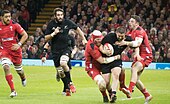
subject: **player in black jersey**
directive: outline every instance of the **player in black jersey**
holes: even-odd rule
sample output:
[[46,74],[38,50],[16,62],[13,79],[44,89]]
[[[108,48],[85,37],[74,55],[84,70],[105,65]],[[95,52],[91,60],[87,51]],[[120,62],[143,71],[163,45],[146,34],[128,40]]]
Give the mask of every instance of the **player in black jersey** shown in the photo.
[[[116,90],[118,86],[119,80],[119,76],[121,72],[122,66],[122,60],[120,59],[107,64],[103,64],[101,65],[102,67],[101,71],[105,80],[107,85],[110,83],[110,78],[112,75],[112,92],[109,92],[110,98],[111,96],[111,101],[109,102],[113,103],[115,102],[117,98],[116,95]],[[132,41],[131,37],[130,36],[126,36],[125,33],[126,32],[124,28],[123,27],[119,27],[117,28],[115,33],[111,32],[104,37],[102,41],[102,45],[105,45],[103,44],[107,43],[111,44],[114,50],[114,51],[113,55],[110,56],[121,55],[121,53],[128,47],[126,46],[121,46],[115,45],[116,42],[124,40],[128,41]],[[103,57],[107,57],[107,55],[103,54],[102,53]],[[100,49],[101,51],[103,50],[101,49]]]
[[82,43],[84,44],[88,42],[87,41],[85,38],[83,33],[79,27],[72,21],[64,18],[64,13],[63,9],[59,8],[55,8],[54,11],[54,20],[51,20],[48,25],[45,34],[45,40],[48,41],[50,40],[51,42],[51,50],[53,58],[54,63],[56,68],[56,70],[58,70],[60,76],[64,82],[65,84],[66,82],[68,86],[64,86],[66,87],[66,95],[68,96],[72,95],[68,92],[70,92],[69,82],[70,74],[70,68],[71,66],[70,61],[70,57],[71,53],[70,49],[68,45],[69,40],[68,33],[70,29],[74,29],[78,35],[80,35],[82,39]]

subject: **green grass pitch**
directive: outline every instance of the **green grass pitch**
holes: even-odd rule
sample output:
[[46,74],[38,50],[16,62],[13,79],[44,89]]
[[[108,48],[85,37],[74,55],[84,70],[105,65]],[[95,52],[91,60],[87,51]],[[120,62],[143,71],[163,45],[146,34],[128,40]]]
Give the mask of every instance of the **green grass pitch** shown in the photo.
[[[0,74],[0,104],[102,104],[102,97],[95,82],[87,75],[84,69],[84,68],[79,67],[75,67],[71,70],[72,78],[77,90],[77,92],[73,94],[69,97],[63,96],[62,93],[63,85],[61,81],[57,82],[55,79],[55,74],[56,72],[54,67],[40,66],[24,66],[24,68],[27,78],[27,85],[26,87],[22,87],[21,82],[19,77],[13,69],[14,68],[11,69],[13,74],[15,87],[18,94],[18,96],[14,98],[9,98],[10,90],[5,79],[3,71],[1,67]],[[142,75],[141,78],[148,90],[153,96],[153,100],[149,103],[152,104],[170,104],[170,70],[145,70]],[[143,104],[144,102],[144,98],[142,94],[135,88],[135,90],[133,94],[132,93],[132,98],[131,100],[127,99],[125,95],[121,92],[117,90],[117,94],[118,100],[117,98],[116,104]],[[126,70],[126,83],[128,86],[130,75],[130,70]]]

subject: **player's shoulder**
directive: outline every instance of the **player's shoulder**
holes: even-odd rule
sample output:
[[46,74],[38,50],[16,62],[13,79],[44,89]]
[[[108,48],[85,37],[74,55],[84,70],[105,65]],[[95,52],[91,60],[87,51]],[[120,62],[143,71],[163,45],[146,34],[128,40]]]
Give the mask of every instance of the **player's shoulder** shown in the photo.
[[55,20],[53,19],[49,21],[48,24],[49,25],[56,23],[55,22]]
[[20,25],[18,22],[12,21],[11,20],[11,25]]
[[[117,34],[113,32],[109,32],[108,35],[113,36]],[[106,34],[106,36],[107,36],[107,35]]]
[[86,45],[86,48],[89,50],[94,50],[95,48],[95,44],[90,40],[89,39]]
[[132,37],[127,35],[125,35],[126,40],[125,38],[126,41],[131,41],[132,39]]
[[67,18],[65,18],[64,21],[67,22],[73,22],[73,21]]
[[142,30],[143,29],[139,26],[135,29],[138,31]]

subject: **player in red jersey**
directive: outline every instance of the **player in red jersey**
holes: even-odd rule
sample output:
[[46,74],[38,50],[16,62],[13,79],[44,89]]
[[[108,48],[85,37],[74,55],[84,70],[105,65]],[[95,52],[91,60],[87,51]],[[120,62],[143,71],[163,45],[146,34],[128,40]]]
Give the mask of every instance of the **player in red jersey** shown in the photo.
[[[21,47],[24,42],[25,42],[28,37],[27,33],[25,31],[18,23],[14,23],[11,19],[11,14],[8,10],[5,10],[1,11],[0,31],[0,44],[1,42],[0,51],[0,60],[5,73],[5,77],[7,82],[10,87],[11,91],[10,97],[14,97],[18,95],[17,94],[15,90],[13,81],[13,77],[10,70],[10,65],[13,64],[15,69],[19,75],[21,79],[23,87],[24,86],[26,86],[26,79],[22,66],[22,51]],[[19,42],[18,38],[17,33],[21,35],[22,36]]]
[[129,30],[128,35],[132,37],[133,41],[129,42],[125,41],[121,41],[120,43],[116,43],[121,46],[123,45],[127,45],[133,47],[140,47],[135,49],[135,53],[134,62],[132,63],[131,74],[131,78],[130,82],[129,87],[128,89],[124,89],[124,90],[129,97],[131,97],[132,90],[133,90],[135,86],[142,92],[145,97],[145,104],[146,104],[152,99],[152,95],[148,92],[143,84],[140,79],[140,75],[141,75],[145,67],[147,67],[152,61],[152,51],[150,46],[149,43],[148,37],[145,31],[142,27],[139,26],[140,21],[141,21],[140,17],[136,15],[132,15],[129,21],[130,32]]
[[111,93],[111,88],[108,84],[107,87],[105,81],[103,78],[100,72],[100,64],[103,63],[109,63],[114,61],[115,60],[120,59],[120,55],[118,55],[110,57],[102,57],[100,52],[99,49],[100,44],[101,46],[101,41],[103,38],[102,33],[100,31],[96,30],[95,29],[91,35],[91,37],[87,43],[85,51],[85,66],[86,66],[85,70],[86,70],[88,75],[96,82],[99,88],[99,89],[103,96],[103,102],[109,102],[106,92],[106,87],[109,93],[110,91]]

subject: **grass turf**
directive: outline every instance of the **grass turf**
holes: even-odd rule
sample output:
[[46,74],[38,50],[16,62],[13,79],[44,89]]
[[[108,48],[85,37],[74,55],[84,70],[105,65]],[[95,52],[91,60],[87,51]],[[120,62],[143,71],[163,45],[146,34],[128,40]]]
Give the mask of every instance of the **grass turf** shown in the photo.
[[[18,96],[14,98],[9,98],[10,90],[5,79],[3,71],[1,67],[0,74],[0,104],[102,104],[102,97],[95,82],[88,76],[84,70],[84,68],[78,67],[73,67],[72,71],[71,72],[73,81],[75,86],[76,86],[77,92],[70,97],[63,96],[62,93],[63,85],[61,81],[57,82],[55,79],[55,74],[56,72],[54,67],[40,66],[24,66],[24,70],[26,74],[27,78],[27,85],[26,87],[22,87],[21,82],[19,77],[13,69],[13,67],[11,70],[13,74],[14,80],[15,88],[18,94]],[[153,95],[153,100],[149,103],[152,104],[170,104],[170,92],[169,88],[170,84],[170,79],[169,74],[170,76],[170,70],[145,70],[142,75],[141,78],[149,92]],[[142,94],[135,87],[135,91],[132,95],[132,99],[131,100],[127,99],[125,95],[121,92],[117,90],[117,94],[118,100],[117,98],[116,104],[143,104],[144,102],[144,98]],[[130,75],[130,70],[126,70],[126,83],[128,86]]]

